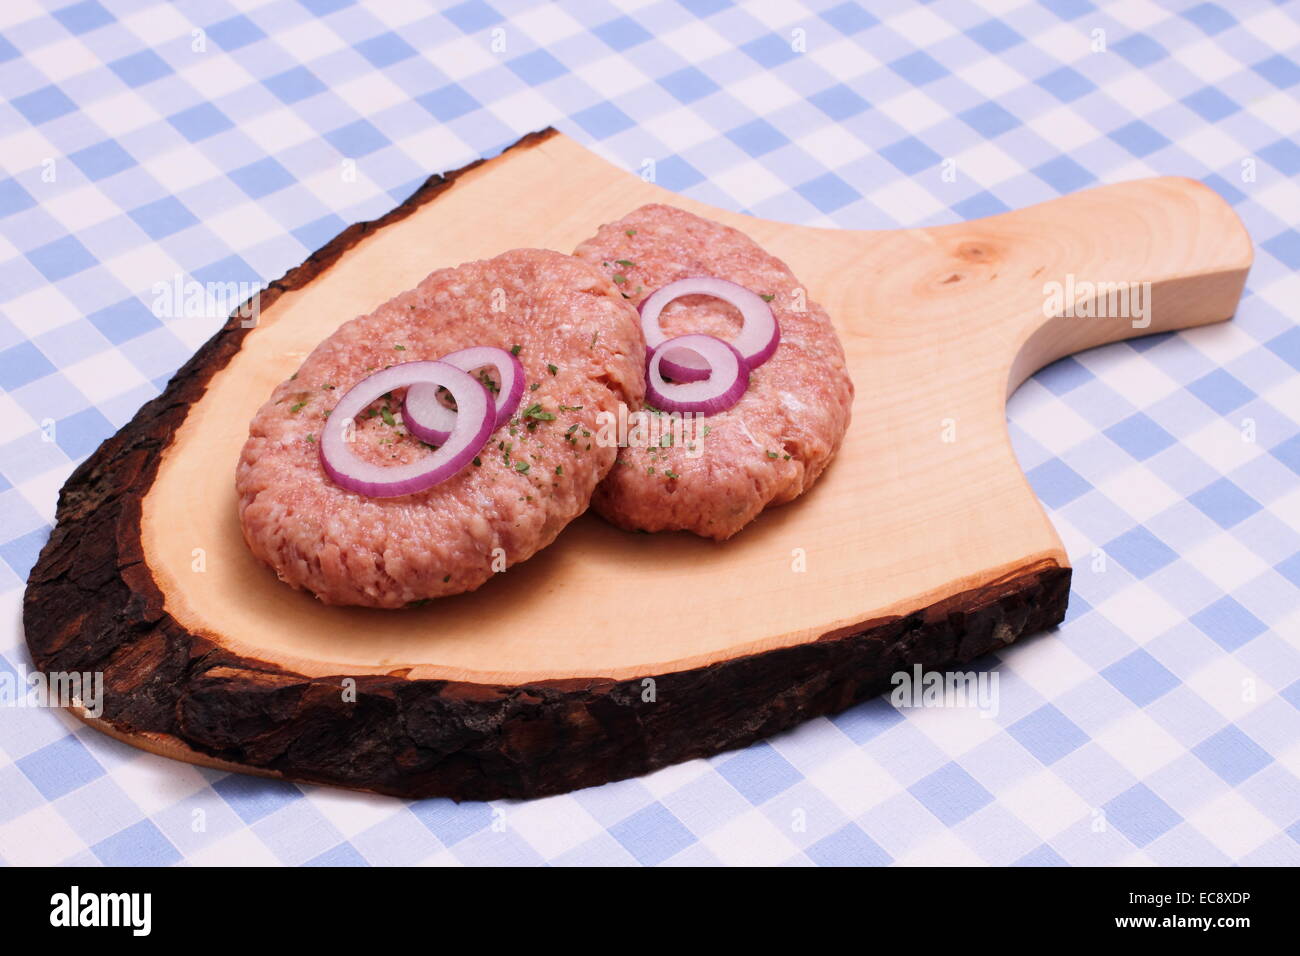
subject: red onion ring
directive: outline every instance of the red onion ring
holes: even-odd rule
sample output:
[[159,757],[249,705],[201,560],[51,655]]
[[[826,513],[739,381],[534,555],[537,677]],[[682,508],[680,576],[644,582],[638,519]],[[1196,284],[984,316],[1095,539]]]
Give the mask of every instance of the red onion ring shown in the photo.
[[[765,362],[776,350],[780,341],[780,327],[769,305],[761,296],[742,286],[720,278],[703,276],[678,280],[660,288],[645,299],[639,308],[644,336],[649,349],[657,349],[668,339],[659,322],[661,312],[669,303],[683,296],[696,294],[712,296],[727,302],[739,310],[743,320],[742,330],[730,344],[738,351],[751,371]],[[662,363],[663,372],[676,381],[687,382],[703,380],[709,376],[709,370],[694,356],[675,349],[670,357],[665,357]]]
[[[703,334],[688,334],[667,340],[653,352],[648,365],[646,396],[647,403],[666,412],[700,412],[709,415],[724,411],[737,403],[748,386],[749,370],[740,352],[731,344],[712,336]],[[707,380],[666,383],[662,370],[665,354],[670,348],[676,354],[683,351],[693,353],[707,365],[709,371]]]
[[[396,497],[423,491],[445,480],[460,471],[482,447],[494,428],[495,413],[491,395],[481,383],[465,371],[440,361],[422,361],[396,365],[368,376],[348,391],[330,413],[320,437],[319,446],[322,465],[332,481],[345,489],[372,497]],[[385,466],[363,461],[352,452],[347,434],[348,427],[366,407],[389,391],[416,384],[445,387],[456,401],[458,410],[454,426],[446,442],[431,455],[405,465]]]
[[[508,421],[518,407],[524,388],[525,373],[521,364],[511,352],[495,347],[479,346],[462,349],[444,356],[438,360],[467,372],[490,366],[496,369],[499,381],[495,402],[496,411],[493,431]],[[409,431],[421,440],[433,445],[442,445],[451,433],[457,417],[457,411],[450,409],[440,401],[437,387],[425,384],[414,384],[407,390],[402,409],[403,421]]]

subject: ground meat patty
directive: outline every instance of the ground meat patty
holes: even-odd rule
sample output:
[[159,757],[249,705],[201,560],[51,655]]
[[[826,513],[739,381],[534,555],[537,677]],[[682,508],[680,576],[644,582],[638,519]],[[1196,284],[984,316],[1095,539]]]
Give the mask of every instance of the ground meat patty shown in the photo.
[[[824,309],[809,300],[788,267],[738,231],[667,205],[642,206],[621,220],[604,226],[574,253],[607,273],[636,304],[669,282],[700,275],[722,277],[768,297],[781,329],[781,343],[773,356],[752,373],[748,389],[735,407],[703,420],[708,429],[698,450],[678,441],[669,447],[628,447],[621,450],[618,464],[596,491],[592,506],[614,525],[642,531],[685,530],[720,540],[735,534],[768,506],[787,502],[810,489],[840,445],[848,425],[854,389],[846,369],[843,349]],[[703,296],[686,296],[668,305],[661,315],[661,325],[669,336],[701,331],[730,341],[740,329],[740,313],[723,301]]]
[[[370,314],[351,320],[315,349],[292,378],[279,386],[253,419],[235,478],[243,532],[251,550],[288,584],[310,591],[326,603],[391,607],[476,589],[503,567],[522,561],[552,542],[563,527],[587,508],[593,490],[611,467],[618,449],[596,445],[590,434],[598,413],[644,397],[644,347],[635,311],[602,272],[570,256],[542,250],[514,250],[492,259],[440,270]],[[433,359],[472,345],[515,348],[528,377],[518,414],[493,434],[475,464],[427,491],[397,498],[369,498],[335,486],[321,467],[316,441],[329,411],[349,388],[373,371],[402,362]],[[401,389],[357,418],[355,452],[365,460],[403,464],[431,452],[400,426]]]

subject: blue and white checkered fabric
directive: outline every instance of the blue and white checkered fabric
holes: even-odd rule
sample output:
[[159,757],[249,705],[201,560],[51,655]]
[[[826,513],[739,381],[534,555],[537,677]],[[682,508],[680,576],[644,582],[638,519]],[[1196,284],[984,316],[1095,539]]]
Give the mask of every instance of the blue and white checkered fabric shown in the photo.
[[74,466],[154,395],[220,321],[157,319],[150,288],[178,274],[204,281],[269,281],[352,221],[382,215],[430,172],[459,166],[549,122],[629,170],[653,157],[661,185],[716,205],[807,224],[893,228],[983,216],[1099,183],[1167,173],[1203,179],[1235,205],[1259,248],[1248,291],[1235,322],[1101,349],[1057,363],[1027,383],[1010,402],[1010,428],[1021,460],[1076,564],[1068,624],[986,663],[1001,675],[1000,714],[991,720],[957,709],[897,710],[879,699],[747,749],[601,788],[530,803],[411,803],[209,772],[136,752],[47,709],[0,708],[0,861],[22,863],[763,863],[1296,864],[1300,858],[1300,193],[1300,6],[1254,0],[1191,3],[987,0],[919,5],[688,0],[547,4],[518,0],[470,0],[440,9],[419,0],[81,0],[5,0],[0,9],[0,595],[0,668],[28,668],[18,615],[23,583],[51,526],[57,491]]

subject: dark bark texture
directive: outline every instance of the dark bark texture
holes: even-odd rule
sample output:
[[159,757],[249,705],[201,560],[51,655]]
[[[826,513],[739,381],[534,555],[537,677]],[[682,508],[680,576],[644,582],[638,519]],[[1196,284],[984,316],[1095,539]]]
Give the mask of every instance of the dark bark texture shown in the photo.
[[[77,468],[61,491],[55,528],[28,580],[23,610],[27,641],[36,667],[44,671],[103,671],[105,680],[104,721],[119,737],[164,743],[163,750],[299,780],[412,797],[445,796],[459,800],[538,797],[643,774],[666,765],[749,744],[815,716],[835,713],[889,688],[890,675],[919,663],[930,670],[953,667],[1063,620],[1071,571],[1047,562],[905,616],[878,620],[801,645],[723,661],[701,668],[628,680],[578,678],[509,686],[357,675],[354,695],[343,694],[345,675],[314,679],[241,656],[186,630],[164,610],[164,598],[144,559],[140,531],[142,501],[156,475],[160,455],[212,377],[239,351],[246,331],[235,317],[179,370],[164,391]],[[285,291],[302,287],[329,268],[346,250],[451,188],[463,170],[431,178],[402,205],[377,221],[355,224],[259,295],[265,310]],[[549,130],[527,136],[512,148],[527,148],[552,135]]]

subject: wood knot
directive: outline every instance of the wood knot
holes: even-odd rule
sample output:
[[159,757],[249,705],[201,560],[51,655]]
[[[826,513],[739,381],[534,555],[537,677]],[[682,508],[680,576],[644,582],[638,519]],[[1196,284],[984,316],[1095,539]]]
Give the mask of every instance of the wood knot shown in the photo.
[[964,260],[975,263],[985,263],[993,261],[995,257],[994,250],[986,243],[974,241],[962,243],[956,250],[956,256]]

